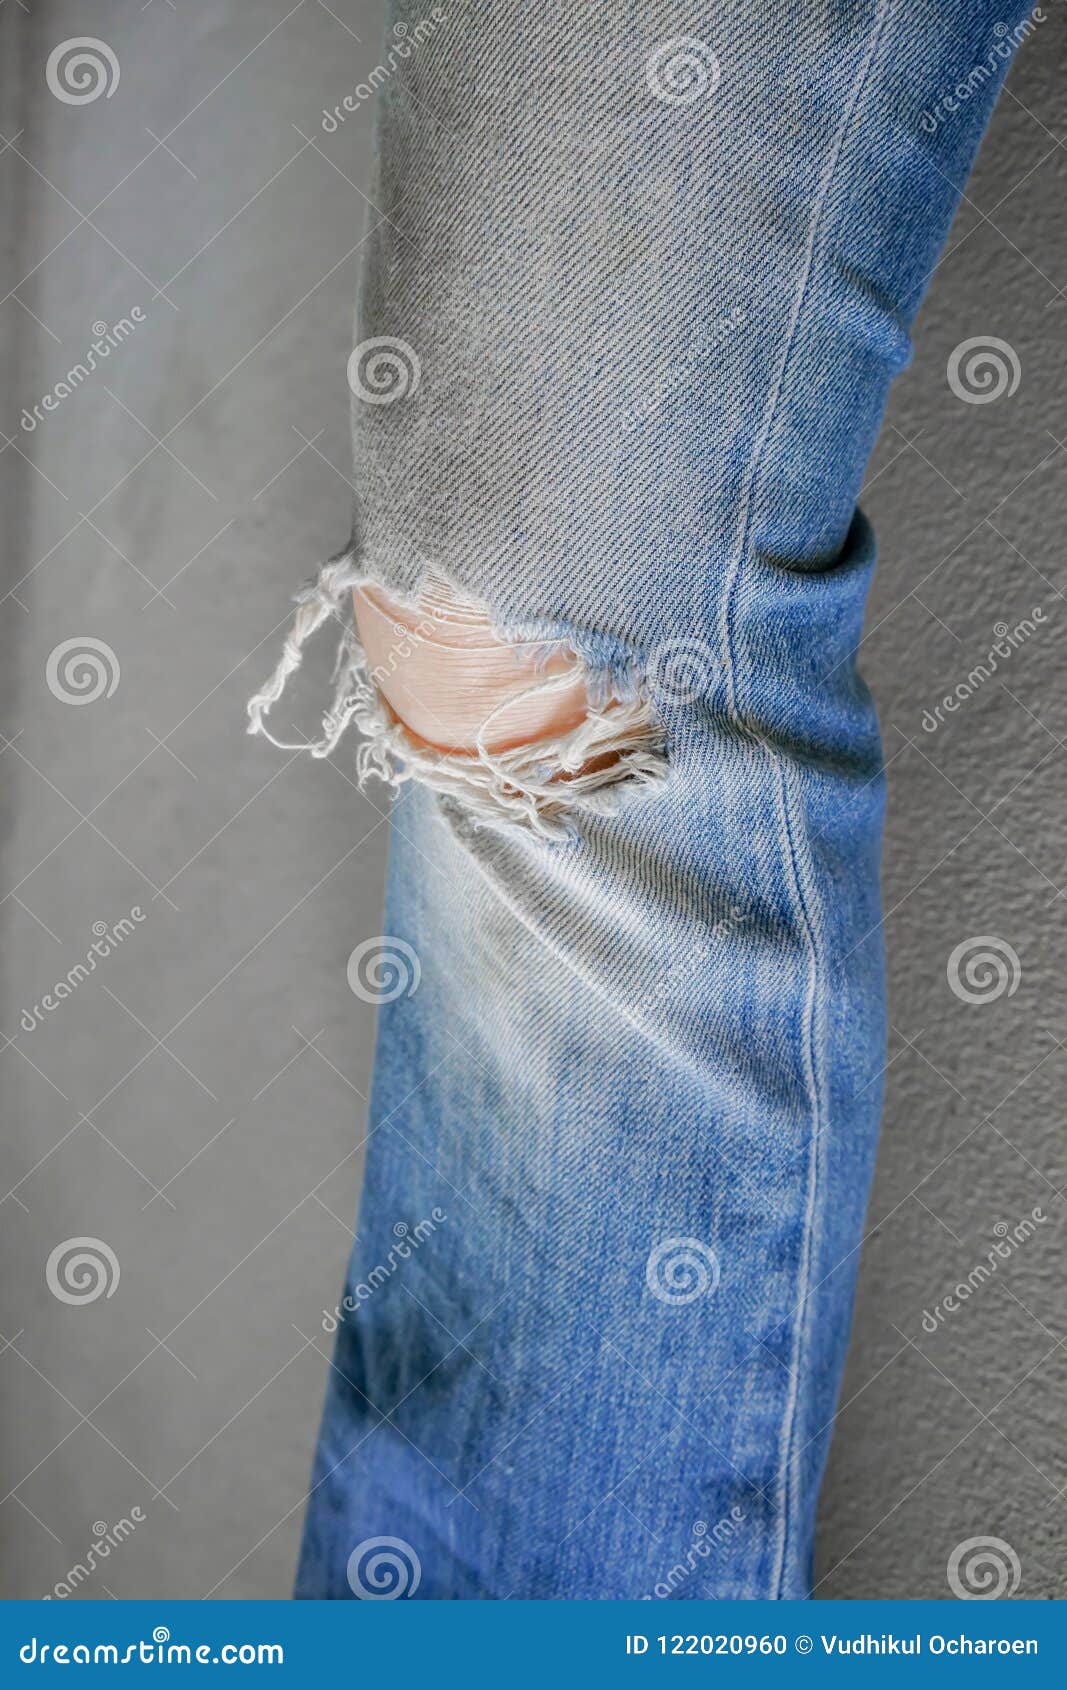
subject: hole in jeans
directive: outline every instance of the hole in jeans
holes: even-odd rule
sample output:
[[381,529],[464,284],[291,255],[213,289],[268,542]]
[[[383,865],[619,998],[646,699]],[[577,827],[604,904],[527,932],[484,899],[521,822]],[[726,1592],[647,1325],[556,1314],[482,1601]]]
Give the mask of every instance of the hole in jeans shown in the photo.
[[[248,704],[249,728],[284,749],[306,749],[318,757],[329,755],[351,722],[362,737],[356,755],[358,779],[378,778],[394,788],[410,778],[459,800],[475,820],[490,825],[529,828],[548,837],[566,833],[576,811],[610,812],[631,789],[661,780],[667,769],[661,727],[639,684],[620,688],[587,667],[565,640],[531,642],[496,630],[488,606],[455,590],[441,575],[428,571],[416,601],[403,601],[357,567],[350,550],[324,564],[314,585],[299,595],[296,617],[272,677]],[[332,699],[317,742],[283,742],[270,733],[264,720],[302,661],[304,643],[322,624],[334,618],[342,623]]]

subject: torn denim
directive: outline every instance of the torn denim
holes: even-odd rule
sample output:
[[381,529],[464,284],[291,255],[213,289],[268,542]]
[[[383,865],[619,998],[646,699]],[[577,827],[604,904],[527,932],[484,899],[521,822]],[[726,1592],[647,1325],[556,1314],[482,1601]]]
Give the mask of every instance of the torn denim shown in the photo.
[[[811,1590],[816,1503],[841,1377],[877,1131],[885,1039],[879,860],[885,782],[874,706],[855,665],[875,542],[855,504],[886,397],[1026,12],[988,0],[829,0],[817,6],[729,0],[718,6],[469,3],[425,14],[404,0],[382,53],[379,142],[350,375],[357,511],[343,567],[302,602],[305,626],[332,615],[341,582],[365,577],[410,604],[432,571],[487,609],[499,632],[566,645],[618,710],[639,704],[657,739],[633,802],[571,809],[566,839],[486,822],[480,795],[418,761],[373,701],[347,644],[320,752],[349,718],[364,730],[363,768],[399,779],[384,933],[353,919],[353,960],[375,948],[403,966],[382,992],[363,1196],[336,1334],[296,1593],[334,1599],[804,1598]],[[553,783],[486,767],[486,790],[517,792],[529,823]],[[944,97],[987,61],[993,67],[949,110]],[[443,1215],[415,1249],[412,1230]]]

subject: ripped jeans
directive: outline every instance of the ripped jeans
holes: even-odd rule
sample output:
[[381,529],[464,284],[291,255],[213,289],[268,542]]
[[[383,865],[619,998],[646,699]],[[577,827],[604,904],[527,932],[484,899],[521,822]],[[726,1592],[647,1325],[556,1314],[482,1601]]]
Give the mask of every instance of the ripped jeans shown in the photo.
[[[362,1203],[312,1480],[297,1595],[348,1599],[803,1597],[809,1593],[817,1493],[834,1416],[877,1131],[884,1049],[883,961],[877,884],[884,781],[875,713],[855,661],[875,545],[855,502],[887,394],[1012,50],[1041,23],[1014,0],[850,0],[548,6],[400,3],[381,63],[379,145],[350,378],[357,496],[353,538],[304,595],[278,671],[249,708],[260,729],[313,631],[342,619],[337,689],[315,751],[325,755],[354,726],[360,775],[396,786],[388,901],[378,948],[380,1018]],[[589,714],[572,733],[505,751],[448,752],[421,744],[385,703],[350,623],[350,588],[370,582],[413,615],[429,587],[486,610],[498,635],[566,659],[588,686]]]

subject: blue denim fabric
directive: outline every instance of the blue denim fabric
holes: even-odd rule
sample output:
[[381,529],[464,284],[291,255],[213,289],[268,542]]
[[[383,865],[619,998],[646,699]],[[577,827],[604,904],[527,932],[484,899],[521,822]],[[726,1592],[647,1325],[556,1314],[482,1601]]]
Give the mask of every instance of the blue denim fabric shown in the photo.
[[[354,404],[358,556],[369,575],[411,594],[430,565],[489,603],[501,626],[566,635],[594,668],[647,673],[669,746],[666,780],[609,817],[583,817],[568,841],[475,825],[461,803],[410,785],[396,806],[385,933],[419,958],[419,984],[382,1005],[363,1201],[314,1470],[297,1595],[426,1599],[804,1597],[809,1589],[816,1499],[835,1408],[877,1130],[885,1032],[877,870],[884,792],[875,711],[854,662],[875,545],[855,501],[891,379],[907,359],[909,326],[946,233],[1024,9],[992,0],[824,0],[819,4],[446,5],[446,20],[384,84],[381,152],[356,339],[397,336],[418,353],[419,391],[398,404]],[[664,43],[702,42],[703,92],[663,79]]]

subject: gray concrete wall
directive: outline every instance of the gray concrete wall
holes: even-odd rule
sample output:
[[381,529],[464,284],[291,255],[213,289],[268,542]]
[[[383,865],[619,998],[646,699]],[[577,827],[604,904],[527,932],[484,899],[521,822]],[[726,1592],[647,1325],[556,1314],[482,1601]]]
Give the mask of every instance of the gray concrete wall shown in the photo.
[[[387,833],[383,807],[353,790],[349,765],[289,761],[241,737],[243,701],[269,660],[291,583],[348,530],[347,356],[372,120],[364,107],[322,151],[318,120],[377,59],[378,7],[358,0],[217,0],[192,9],[157,0],[2,7],[4,331],[3,833],[3,1261],[0,1297],[0,1592],[42,1596],[123,1519],[136,1529],[78,1591],[88,1597],[287,1596],[326,1364],[319,1311],[336,1300],[358,1195],[358,1143],[370,1066],[373,1013],[344,987],[353,944],[377,930]],[[864,654],[882,709],[893,784],[885,883],[894,1029],[885,1133],[862,1268],[854,1342],[825,1497],[819,1595],[945,1596],[948,1555],[965,1538],[997,1536],[1019,1557],[1019,1596],[1063,1594],[1065,1498],[1062,1186],[1064,779],[1064,353],[1063,149],[1057,139],[1065,27],[1055,17],[1015,68],[918,328],[916,361],[897,388],[864,495],[883,545]],[[42,71],[52,45],[76,34],[103,37],[119,54],[122,96],[73,106],[49,95]],[[54,1245],[78,1236],[106,1240],[120,1263],[122,1294],[72,1307],[49,1291],[44,1267]],[[1022,371],[1017,390],[986,405],[960,399],[945,377],[952,349],[976,335],[1008,341]],[[945,969],[956,946],[983,935],[1017,956],[1018,988],[975,1004],[953,993]],[[134,306],[145,316],[102,368],[27,435],[18,416]],[[943,725],[924,730],[923,715],[1036,606],[1045,619]],[[922,1327],[928,1311],[1035,1205],[1047,1216],[958,1310]],[[46,683],[51,653],[94,638],[105,697],[76,708]],[[124,918],[124,938],[55,1010],[34,1016],[43,994]]]

